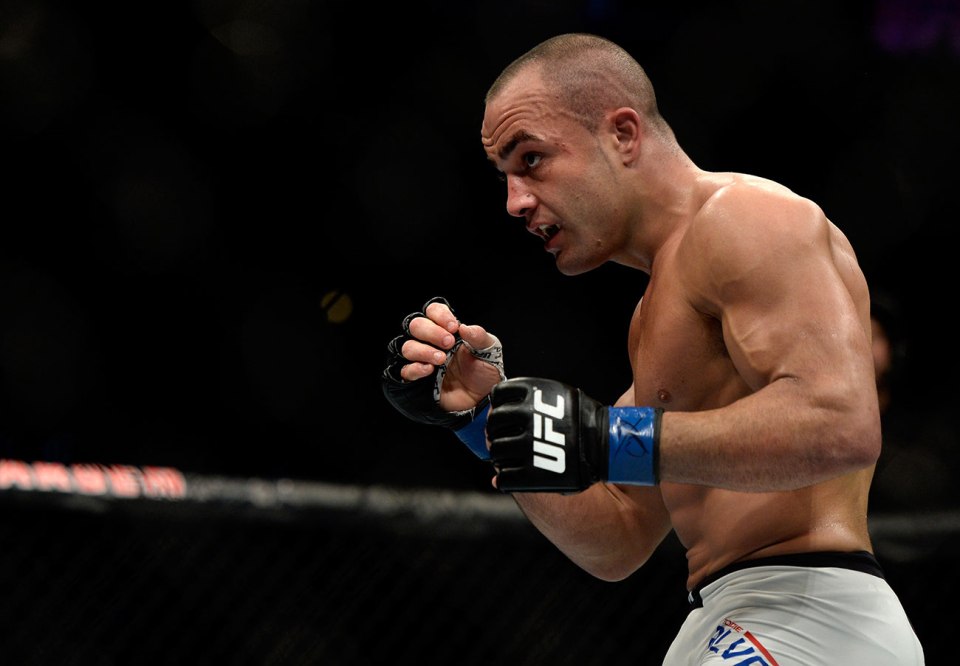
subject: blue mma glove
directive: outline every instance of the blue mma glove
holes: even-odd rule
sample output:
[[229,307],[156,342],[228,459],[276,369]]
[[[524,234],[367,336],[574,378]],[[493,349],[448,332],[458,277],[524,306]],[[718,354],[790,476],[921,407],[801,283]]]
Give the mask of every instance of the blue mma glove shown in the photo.
[[657,454],[662,409],[646,407],[607,407],[590,398],[580,390],[554,380],[535,378],[517,378],[502,382],[493,389],[487,427],[491,459],[497,470],[497,487],[505,492],[547,492],[576,493],[599,481],[633,485],[653,486],[657,483]]
[[440,302],[453,309],[445,298],[436,297],[427,301],[421,310],[407,315],[402,322],[403,333],[390,341],[387,346],[387,364],[381,378],[382,389],[386,398],[399,412],[415,422],[443,427],[453,430],[464,443],[481,459],[488,460],[485,430],[489,395],[471,409],[459,411],[446,411],[439,404],[442,384],[449,362],[460,347],[465,345],[473,356],[497,368],[501,378],[505,379],[502,348],[499,340],[494,335],[494,344],[484,349],[475,349],[455,334],[455,345],[446,352],[446,359],[431,375],[411,382],[403,380],[400,374],[401,368],[410,362],[402,356],[402,347],[405,341],[412,338],[409,329],[410,322],[416,317],[425,316],[425,311],[431,303]]

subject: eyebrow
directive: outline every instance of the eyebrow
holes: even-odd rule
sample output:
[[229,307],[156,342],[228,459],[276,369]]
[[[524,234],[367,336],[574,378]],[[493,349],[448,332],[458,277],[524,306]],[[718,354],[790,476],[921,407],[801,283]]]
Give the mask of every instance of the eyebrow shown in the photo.
[[502,160],[507,160],[511,154],[521,142],[528,141],[541,141],[540,137],[532,134],[524,130],[520,130],[511,137],[498,152],[498,157]]

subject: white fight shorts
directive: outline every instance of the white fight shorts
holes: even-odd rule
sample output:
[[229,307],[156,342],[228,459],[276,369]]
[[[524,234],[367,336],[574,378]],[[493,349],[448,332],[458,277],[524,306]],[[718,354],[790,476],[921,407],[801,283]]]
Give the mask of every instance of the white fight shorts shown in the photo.
[[923,650],[900,601],[885,579],[879,563],[869,552],[852,553],[810,553],[764,558],[732,565],[706,578],[690,595],[691,610],[666,655],[663,666],[825,666],[842,664],[852,666],[923,666]]

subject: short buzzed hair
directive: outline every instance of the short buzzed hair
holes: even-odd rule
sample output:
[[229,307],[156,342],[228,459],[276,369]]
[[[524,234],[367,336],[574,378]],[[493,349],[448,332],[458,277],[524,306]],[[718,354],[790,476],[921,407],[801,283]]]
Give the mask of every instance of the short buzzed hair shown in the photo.
[[589,33],[568,33],[549,38],[531,49],[508,65],[491,85],[484,100],[488,104],[516,75],[530,66],[538,66],[544,83],[556,91],[565,107],[591,132],[598,130],[600,118],[605,111],[625,106],[632,108],[651,122],[656,129],[666,130],[666,124],[660,115],[653,86],[641,65],[623,48],[607,39]]

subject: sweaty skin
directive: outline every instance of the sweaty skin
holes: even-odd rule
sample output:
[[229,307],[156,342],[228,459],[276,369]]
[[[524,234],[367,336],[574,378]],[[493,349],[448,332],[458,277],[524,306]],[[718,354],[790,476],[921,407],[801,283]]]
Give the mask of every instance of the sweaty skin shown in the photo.
[[[534,63],[523,69],[487,102],[481,136],[488,158],[507,180],[507,210],[541,238],[563,274],[576,275],[612,261],[645,272],[650,278],[635,310],[626,339],[633,370],[633,383],[615,404],[663,407],[658,486],[646,487],[599,483],[578,494],[514,493],[515,500],[532,523],[578,566],[604,580],[621,580],[643,565],[672,529],[687,550],[689,587],[729,563],[770,555],[825,550],[873,552],[867,528],[867,496],[880,445],[880,423],[871,350],[868,288],[849,242],[814,203],[771,181],[743,174],[707,172],[697,167],[677,144],[672,133],[629,106],[608,109],[597,131],[589,130],[558,104]],[[436,303],[410,327],[417,339],[406,342],[404,378],[411,381],[432,372],[437,348],[448,349],[457,330],[475,347],[487,346],[488,334],[482,327],[460,324],[445,306]],[[446,409],[462,409],[476,403],[498,380],[464,370],[440,399]]]

